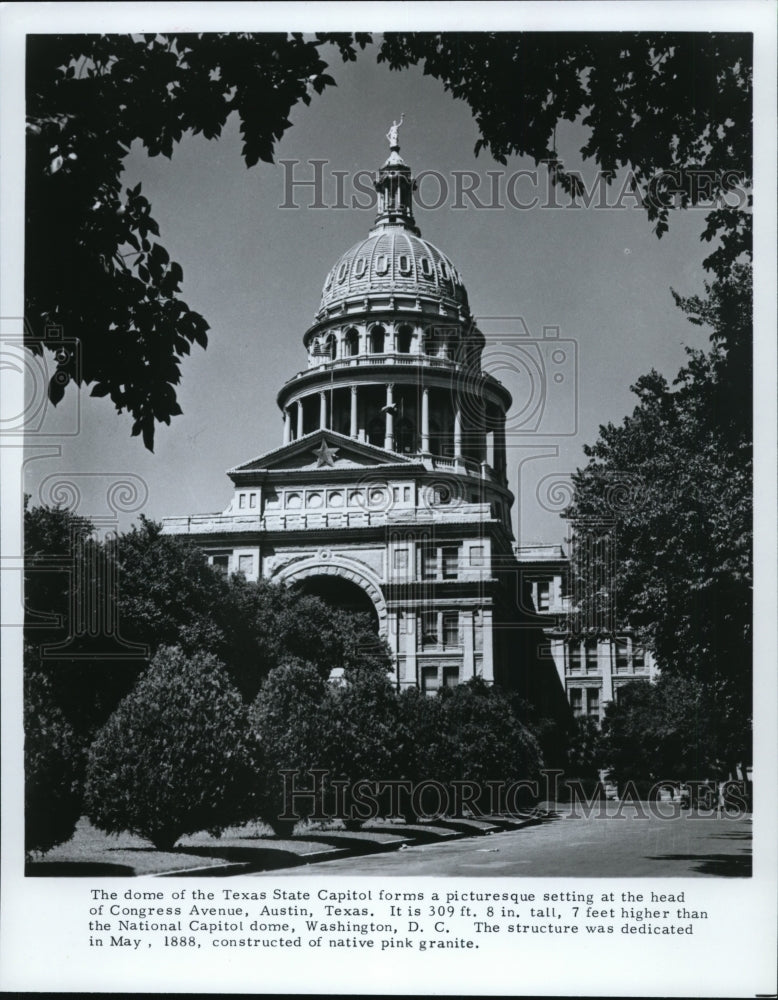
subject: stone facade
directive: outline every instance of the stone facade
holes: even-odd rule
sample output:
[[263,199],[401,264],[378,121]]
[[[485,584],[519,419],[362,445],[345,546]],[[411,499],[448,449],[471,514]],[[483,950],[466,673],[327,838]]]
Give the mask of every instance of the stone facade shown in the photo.
[[586,716],[601,723],[606,703],[618,699],[619,687],[637,679],[654,680],[659,673],[652,655],[640,645],[632,631],[624,628],[613,633],[590,629],[574,634],[569,627],[571,606],[569,594],[569,561],[562,547],[557,545],[536,545],[516,548],[516,553],[522,568],[522,576],[534,607],[543,620],[548,654],[552,659],[574,716]]
[[281,447],[230,470],[234,494],[223,514],[166,518],[163,531],[191,536],[224,571],[301,586],[348,606],[370,611],[395,656],[397,684],[432,692],[475,676],[518,690],[556,715],[565,700],[556,673],[536,655],[543,638],[519,591],[520,572],[513,548],[510,513],[514,498],[507,485],[505,419],[512,398],[502,383],[480,369],[484,338],[472,318],[462,277],[447,256],[421,237],[412,214],[413,179],[396,146],[374,179],[380,205],[373,230],[341,257],[327,275],[318,312],[303,339],[309,364],[282,387],[277,397],[282,419]]

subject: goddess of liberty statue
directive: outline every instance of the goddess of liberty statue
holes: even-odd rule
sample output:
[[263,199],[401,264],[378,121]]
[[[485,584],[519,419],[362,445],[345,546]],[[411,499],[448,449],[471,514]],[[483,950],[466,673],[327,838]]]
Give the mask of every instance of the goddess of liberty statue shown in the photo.
[[390,146],[390,149],[394,149],[399,148],[398,135],[399,129],[404,120],[404,112],[403,112],[399,121],[393,121],[386,136]]

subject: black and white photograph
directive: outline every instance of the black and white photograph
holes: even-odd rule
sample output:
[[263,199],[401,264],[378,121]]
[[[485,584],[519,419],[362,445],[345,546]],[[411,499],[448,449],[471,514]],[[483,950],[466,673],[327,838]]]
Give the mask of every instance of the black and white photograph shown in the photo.
[[21,4],[4,6],[1,338],[3,766],[3,989],[561,995],[767,995],[776,991],[775,64],[774,7],[756,0],[740,4],[576,3],[440,4]]

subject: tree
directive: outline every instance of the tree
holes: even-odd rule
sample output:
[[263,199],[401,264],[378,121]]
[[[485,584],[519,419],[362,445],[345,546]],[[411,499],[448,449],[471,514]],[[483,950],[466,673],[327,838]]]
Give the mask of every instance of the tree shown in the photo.
[[26,669],[24,676],[25,852],[45,852],[71,838],[81,812],[84,747],[55,701],[49,679],[38,670]]
[[344,669],[342,681],[328,685],[322,713],[327,733],[324,762],[328,772],[327,785],[336,780],[347,783],[344,804],[346,815],[342,816],[347,829],[358,828],[367,815],[356,807],[351,792],[358,781],[379,783],[394,777],[396,768],[398,716],[398,698],[385,667],[370,665]]
[[86,815],[98,828],[114,834],[126,830],[148,838],[158,850],[171,850],[180,836],[203,830],[218,832],[233,823],[250,818],[253,788],[256,778],[256,761],[244,706],[223,665],[212,655],[198,653],[188,658],[180,649],[162,646],[132,692],[121,703],[93,742],[89,752],[85,788]]
[[[134,143],[140,142],[150,155],[168,155],[186,132],[217,138],[231,113],[239,114],[246,165],[272,160],[276,141],[287,131],[289,109],[334,83],[321,56],[322,45],[334,44],[345,62],[372,39],[368,34],[328,33],[314,36],[234,33],[106,36],[42,35],[30,38],[27,55],[27,157],[26,310],[30,349],[58,352],[58,370],[48,389],[53,403],[61,399],[67,379],[93,386],[92,395],[109,396],[119,411],[127,410],[146,447],[153,448],[155,425],[181,412],[174,390],[193,343],[206,347],[208,323],[179,297],[184,273],[157,239],[160,231],[140,186],[122,187],[122,164]],[[751,36],[745,33],[388,33],[377,57],[397,70],[420,62],[454,97],[468,102],[481,132],[475,151],[486,146],[500,163],[516,153],[548,164],[552,180],[576,198],[586,194],[581,177],[564,166],[557,145],[557,125],[580,119],[590,132],[580,152],[610,176],[627,166],[629,188],[637,192],[659,236],[667,229],[670,205],[712,204],[702,238],[721,241],[705,263],[722,277],[750,246],[750,207]],[[79,350],[68,355],[46,332],[52,326],[79,340]]]
[[[123,163],[134,143],[141,143],[151,156],[171,156],[175,146],[187,132],[218,138],[230,114],[239,114],[246,165],[272,160],[275,143],[290,126],[290,108],[335,84],[320,53],[324,43],[334,43],[344,60],[355,59],[355,44],[364,47],[369,36],[331,33],[305,39],[300,34],[231,34],[106,35],[30,35],[27,50],[27,106],[25,286],[28,347],[39,355],[46,348],[58,353],[58,371],[49,384],[49,398],[57,404],[68,380],[92,386],[93,396],[109,396],[119,412],[127,410],[133,419],[132,432],[153,450],[155,425],[182,412],[176,398],[181,362],[195,344],[206,347],[208,323],[180,298],[183,270],[156,238],[161,233],[139,184],[130,189],[122,184]],[[60,326],[67,338],[78,338],[79,348],[64,357],[61,344],[46,331]]]
[[726,753],[727,735],[721,733],[721,720],[708,686],[692,678],[668,675],[660,677],[657,682],[635,681],[620,688],[618,701],[606,706],[601,742],[601,754],[613,778],[619,782],[656,783],[663,781],[688,781],[727,777],[729,770]]
[[711,206],[702,238],[709,242],[720,236],[721,242],[704,264],[722,278],[751,246],[750,215],[742,210],[751,204],[752,36],[748,34],[641,32],[475,33],[387,33],[377,57],[395,70],[422,63],[426,74],[440,80],[453,97],[467,102],[481,132],[474,151],[487,148],[498,162],[505,163],[510,155],[525,155],[548,165],[551,180],[572,197],[587,195],[581,175],[565,167],[556,138],[560,123],[580,121],[588,131],[579,155],[596,163],[605,176],[612,179],[621,168],[627,169],[627,190],[636,193],[659,237],[667,230],[671,207]]
[[[584,449],[590,462],[574,476],[574,500],[566,514],[580,540],[573,555],[581,593],[593,576],[608,585],[592,599],[615,603],[617,625],[634,627],[654,654],[663,674],[688,678],[703,685],[716,717],[722,754],[733,767],[750,758],[752,570],[752,476],[749,338],[750,325],[750,271],[736,268],[732,279],[709,286],[707,299],[678,299],[692,320],[713,325],[711,352],[689,351],[689,361],[671,386],[656,371],[640,378],[633,388],[640,402],[620,426],[604,425],[595,444]],[[612,576],[603,556],[612,546]]]
[[[305,818],[313,813],[316,804],[311,796],[299,796],[292,800],[287,799],[286,790],[314,787],[310,769],[322,769],[326,756],[326,724],[322,708],[326,695],[328,682],[314,665],[290,658],[269,672],[250,711],[250,724],[259,748],[261,765],[257,786],[260,817],[280,836],[290,836],[298,819]],[[292,783],[285,782],[282,771],[295,771]],[[297,813],[296,819],[284,818],[289,813]]]
[[521,779],[537,779],[542,762],[537,744],[533,736],[512,711],[509,697],[498,687],[486,684],[481,678],[476,677],[451,689],[444,689],[439,696],[443,701],[446,729],[452,744],[456,747],[455,762],[455,778],[475,781],[484,789],[490,780],[510,782]]

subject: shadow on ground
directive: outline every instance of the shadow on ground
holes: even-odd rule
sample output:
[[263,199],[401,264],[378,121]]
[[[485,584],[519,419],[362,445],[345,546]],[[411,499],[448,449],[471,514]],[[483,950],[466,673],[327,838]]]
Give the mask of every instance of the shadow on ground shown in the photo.
[[52,862],[28,862],[25,866],[25,876],[32,877],[104,877],[135,876],[135,871],[131,866],[101,862],[76,861],[72,862],[62,861],[54,861]]
[[[245,871],[267,871],[307,864],[305,857],[283,849],[270,847],[252,847],[207,845],[202,847],[184,846],[175,848],[170,853],[205,859],[206,865],[216,859],[226,862],[230,865],[239,864],[245,866]],[[234,870],[226,866],[222,869],[218,867],[212,867],[207,872],[199,871],[170,871],[170,877],[185,877],[220,876],[235,875]]]
[[722,877],[752,877],[752,859],[750,855],[743,856],[720,854],[665,854],[656,856],[649,856],[649,860],[662,861],[678,861],[697,862],[693,869],[700,874]]

